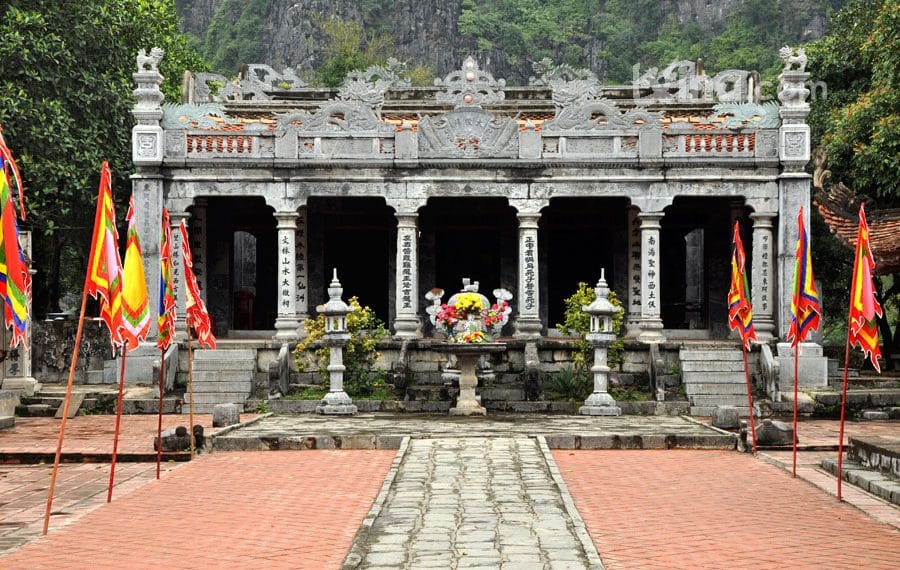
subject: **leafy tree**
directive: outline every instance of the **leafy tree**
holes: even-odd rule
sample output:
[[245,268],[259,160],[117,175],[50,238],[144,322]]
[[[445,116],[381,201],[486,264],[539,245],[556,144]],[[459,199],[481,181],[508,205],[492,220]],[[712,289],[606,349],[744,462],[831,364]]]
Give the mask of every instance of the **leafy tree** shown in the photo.
[[133,74],[137,49],[158,46],[167,51],[160,70],[167,80],[163,87],[168,101],[178,100],[183,69],[202,69],[202,63],[190,49],[180,31],[172,0],[106,0],[99,2],[9,0],[0,7],[0,120],[8,143],[18,159],[26,188],[27,223],[22,226],[34,232],[35,291],[35,314],[58,310],[61,290],[81,291],[83,282],[101,162],[108,159],[114,174],[113,189],[118,202],[120,219],[125,217],[123,205],[130,191]]
[[271,0],[223,0],[217,9],[202,41],[195,40],[202,53],[210,63],[211,68],[226,75],[236,75],[241,65],[260,62],[264,59],[265,50],[262,41],[264,29]]
[[[564,323],[557,324],[557,328],[564,334],[580,337],[577,341],[573,342],[573,362],[575,371],[589,371],[594,363],[594,348],[584,337],[590,330],[590,315],[581,308],[588,305],[596,300],[596,292],[592,286],[584,282],[579,282],[576,291],[564,300],[565,307],[564,318]],[[624,360],[624,342],[623,338],[618,338],[608,347],[607,358],[607,364],[612,369],[618,368]],[[620,310],[612,316],[612,332],[618,336],[621,332],[624,319],[624,313],[621,302],[615,292],[610,290],[608,297],[609,302]]]
[[[877,199],[878,208],[900,206],[900,181],[897,176],[900,165],[900,98],[896,86],[900,80],[900,53],[897,49],[900,32],[900,5],[894,0],[854,0],[832,18],[830,34],[806,47],[812,79],[827,84],[827,98],[814,100],[809,120],[815,142],[826,149],[833,182],[843,182],[859,196]],[[826,322],[833,338],[842,344],[846,328],[846,316],[853,256],[820,222],[813,225],[818,252],[815,263],[824,286],[825,311],[835,317]],[[876,285],[887,311],[886,318],[880,321],[882,341],[887,362],[890,354],[900,352],[900,327],[897,322],[897,307],[900,300],[900,276],[894,275],[876,278]]]

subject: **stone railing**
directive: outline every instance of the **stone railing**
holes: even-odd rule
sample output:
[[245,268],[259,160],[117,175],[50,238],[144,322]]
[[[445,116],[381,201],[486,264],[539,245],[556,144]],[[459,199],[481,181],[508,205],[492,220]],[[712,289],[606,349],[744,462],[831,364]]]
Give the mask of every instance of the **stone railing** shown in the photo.
[[[494,153],[491,148],[469,145],[467,155],[448,154],[447,159],[461,160],[518,160],[624,162],[652,159],[749,159],[778,160],[777,129],[758,129],[739,131],[723,129],[677,132],[653,130],[631,131],[612,130],[566,134],[535,131],[524,133],[512,142],[519,152]],[[266,130],[236,131],[191,129],[165,131],[165,160],[218,159],[281,159],[301,162],[326,159],[365,160],[427,160],[436,158],[434,152],[422,153],[421,134],[415,131],[362,133],[330,132],[313,133],[291,130],[281,133]]]

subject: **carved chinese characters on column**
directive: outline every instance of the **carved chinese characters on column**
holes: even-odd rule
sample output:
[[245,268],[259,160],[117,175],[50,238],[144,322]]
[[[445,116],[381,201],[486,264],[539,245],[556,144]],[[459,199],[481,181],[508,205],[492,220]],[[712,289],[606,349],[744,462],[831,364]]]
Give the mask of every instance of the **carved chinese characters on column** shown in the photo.
[[525,311],[534,311],[537,305],[536,284],[536,240],[534,232],[529,231],[524,238],[524,250],[523,254],[524,268],[524,292],[523,307]]
[[405,310],[413,310],[412,300],[413,288],[412,266],[413,262],[412,258],[414,245],[413,240],[413,236],[408,230],[403,233],[401,240],[401,308]]
[[647,250],[648,256],[647,263],[648,267],[647,276],[647,288],[649,292],[647,296],[647,305],[648,309],[658,310],[656,289],[657,287],[657,248],[658,242],[653,232],[647,239]]
[[629,248],[628,268],[629,282],[629,313],[639,313],[641,305],[641,258],[640,221],[633,209],[629,213]]
[[769,256],[770,246],[768,233],[764,233],[761,237],[763,243],[760,264],[760,281],[761,279],[760,289],[762,296],[761,303],[762,312],[768,314],[769,308],[769,262],[770,264]]
[[279,314],[284,315],[293,315],[294,311],[294,300],[292,288],[294,284],[296,264],[296,256],[294,240],[292,238],[291,232],[296,230],[292,228],[284,229],[280,228],[278,233],[279,279]]
[[297,218],[297,227],[295,235],[295,258],[296,262],[295,273],[296,290],[295,291],[296,312],[300,315],[308,315],[307,285],[308,281],[307,248],[307,235],[306,212],[301,212]]
[[206,208],[202,206],[195,206],[190,222],[190,232],[189,236],[194,272],[197,279],[198,288],[203,298],[206,299],[206,284],[207,280],[206,269],[207,262],[206,255],[206,231],[207,225]]
[[172,228],[172,247],[171,254],[173,265],[172,286],[176,304],[176,315],[178,315],[178,320],[183,320],[185,301],[182,291],[183,261],[181,239],[181,234],[179,227],[182,217],[173,215],[170,217]]

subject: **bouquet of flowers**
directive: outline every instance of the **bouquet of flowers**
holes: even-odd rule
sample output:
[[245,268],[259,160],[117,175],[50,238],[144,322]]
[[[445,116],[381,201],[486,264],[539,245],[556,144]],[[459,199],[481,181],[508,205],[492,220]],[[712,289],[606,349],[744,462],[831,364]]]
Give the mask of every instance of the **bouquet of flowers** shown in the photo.
[[458,295],[453,304],[442,304],[435,314],[435,326],[446,334],[450,342],[477,343],[491,342],[491,337],[484,329],[488,328],[497,335],[505,322],[505,317],[509,311],[507,301],[501,300],[485,310],[481,295],[471,292],[465,292]]

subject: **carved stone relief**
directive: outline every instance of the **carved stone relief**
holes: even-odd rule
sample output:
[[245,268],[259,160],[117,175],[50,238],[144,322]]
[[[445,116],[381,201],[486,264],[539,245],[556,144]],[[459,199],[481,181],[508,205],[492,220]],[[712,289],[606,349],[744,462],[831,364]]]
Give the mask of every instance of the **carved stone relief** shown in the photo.
[[478,108],[459,108],[442,115],[422,117],[419,123],[419,157],[475,158],[474,157],[510,158],[518,156],[518,124],[514,118],[495,115]]
[[435,79],[435,86],[445,88],[436,95],[436,102],[453,104],[455,108],[470,107],[480,107],[485,104],[497,103],[505,99],[505,94],[503,90],[505,83],[504,79],[497,80],[489,73],[480,69],[475,59],[470,56],[465,59],[461,70],[452,72],[443,79]]

